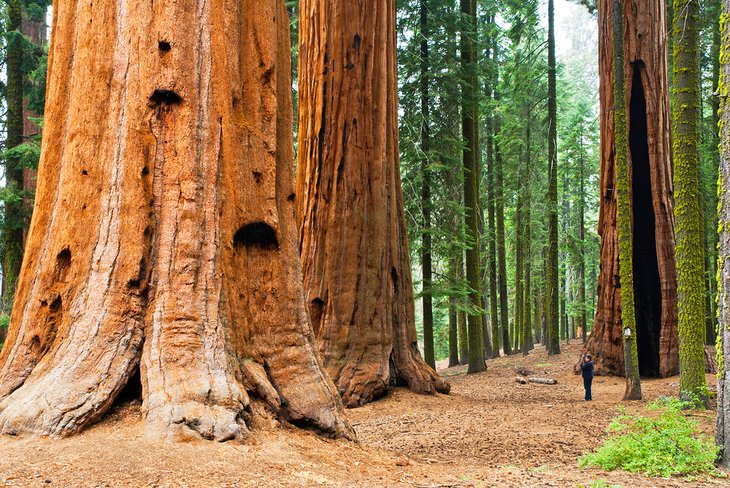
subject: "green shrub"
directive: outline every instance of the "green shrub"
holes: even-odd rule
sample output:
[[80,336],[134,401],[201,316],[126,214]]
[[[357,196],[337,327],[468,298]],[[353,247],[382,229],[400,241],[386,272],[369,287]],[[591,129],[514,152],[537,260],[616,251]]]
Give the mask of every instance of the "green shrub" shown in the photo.
[[0,315],[0,348],[2,347],[3,343],[3,338],[6,336],[8,327],[9,327],[10,319],[9,315],[1,314]]
[[634,473],[644,473],[651,476],[668,477],[674,475],[701,475],[724,476],[714,465],[719,452],[712,438],[698,433],[697,422],[686,417],[683,413],[684,404],[675,398],[653,402],[648,408],[652,413],[648,416],[629,416],[622,407],[619,416],[613,419],[608,428],[609,438],[595,452],[584,454],[579,460],[579,467],[598,467],[608,471],[619,469]]

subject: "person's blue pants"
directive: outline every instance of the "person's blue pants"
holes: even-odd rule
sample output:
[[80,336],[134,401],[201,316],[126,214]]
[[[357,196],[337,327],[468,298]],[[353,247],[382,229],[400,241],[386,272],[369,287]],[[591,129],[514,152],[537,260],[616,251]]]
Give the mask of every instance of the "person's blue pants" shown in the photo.
[[592,400],[592,390],[591,392],[593,378],[591,377],[583,377],[585,392],[585,400]]

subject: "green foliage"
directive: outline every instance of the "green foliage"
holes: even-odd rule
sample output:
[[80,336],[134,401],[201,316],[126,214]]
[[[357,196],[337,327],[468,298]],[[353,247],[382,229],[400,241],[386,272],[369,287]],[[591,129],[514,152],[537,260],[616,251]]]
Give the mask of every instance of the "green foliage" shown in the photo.
[[697,422],[685,416],[683,410],[687,405],[676,399],[667,399],[653,402],[648,408],[648,415],[629,415],[622,407],[618,416],[613,419],[607,430],[609,437],[595,452],[585,454],[579,460],[579,467],[597,467],[610,471],[618,469],[634,473],[643,473],[650,476],[668,477],[678,475],[694,475],[725,476],[713,465],[719,453],[719,448],[715,446],[713,438],[698,433]]
[[622,488],[622,485],[612,484],[605,480],[601,479],[597,479],[588,485],[579,485],[579,488]]

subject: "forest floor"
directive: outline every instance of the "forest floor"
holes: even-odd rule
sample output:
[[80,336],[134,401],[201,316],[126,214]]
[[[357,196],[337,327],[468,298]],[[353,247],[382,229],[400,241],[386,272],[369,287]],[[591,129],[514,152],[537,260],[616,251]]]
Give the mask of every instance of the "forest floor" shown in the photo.
[[[579,344],[563,345],[563,355],[548,358],[540,346],[527,357],[515,356],[490,361],[487,373],[465,376],[465,366],[441,371],[453,383],[450,396],[419,396],[400,388],[384,399],[348,412],[360,443],[328,440],[294,429],[258,432],[247,442],[219,444],[208,442],[177,444],[155,442],[145,439],[138,402],[120,405],[100,423],[83,434],[66,440],[0,438],[0,486],[89,487],[124,487],[365,486],[464,487],[470,486],[561,487],[584,487],[726,486],[727,480],[654,479],[625,473],[578,469],[577,457],[600,444],[611,418],[615,416],[625,387],[622,378],[597,377],[594,383],[594,402],[583,402],[582,380],[572,372],[578,358]],[[627,403],[628,411],[639,411],[652,399],[677,394],[678,378],[643,381],[645,401]],[[559,383],[554,386],[516,384],[516,368],[524,367],[540,376],[556,378]],[[710,411],[694,413],[704,433],[713,434],[714,414]],[[708,384],[715,385],[714,377],[708,374]]]

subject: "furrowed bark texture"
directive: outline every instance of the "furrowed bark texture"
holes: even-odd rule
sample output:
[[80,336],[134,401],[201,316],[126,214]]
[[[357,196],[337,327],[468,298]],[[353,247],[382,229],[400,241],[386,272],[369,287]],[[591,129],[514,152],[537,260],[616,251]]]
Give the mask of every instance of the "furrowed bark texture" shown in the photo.
[[700,133],[698,125],[701,118],[701,96],[699,47],[700,7],[698,2],[690,0],[674,0],[674,7],[674,40],[673,93],[675,102],[673,112],[673,138],[675,205],[677,279],[678,287],[678,318],[680,369],[680,396],[687,401],[699,400],[707,404],[704,349],[706,334],[705,311],[705,256],[703,238],[704,227],[699,194],[699,143]]
[[335,389],[318,362],[306,310],[297,255],[291,164],[290,46],[285,3],[269,0],[147,2],[110,0],[92,3],[55,2],[44,137],[56,143],[43,145],[35,206],[8,339],[0,356],[0,432],[69,436],[102,416],[139,366],[147,433],[174,441],[200,437],[222,441],[242,437],[250,424],[271,415],[333,435],[352,436]]
[[[629,154],[629,170],[632,180],[633,257],[639,365],[642,375],[667,377],[678,373],[679,365],[677,330],[677,297],[672,194],[672,174],[670,148],[665,8],[664,0],[639,1],[625,0],[623,4],[624,65]],[[593,330],[585,349],[593,353],[598,373],[624,375],[619,268],[619,254],[616,199],[617,192],[613,112],[614,100],[614,82],[612,45],[613,13],[612,0],[599,3],[599,60],[601,112],[601,205],[598,230],[602,237],[600,274],[598,279],[597,310]]]
[[473,309],[481,308],[481,279],[479,215],[479,178],[480,156],[479,99],[478,94],[480,90],[477,68],[477,60],[478,54],[476,46],[477,27],[476,0],[460,0],[462,19],[460,44],[461,60],[461,68],[463,73],[462,88],[462,137],[464,141],[463,158],[464,184],[464,204],[465,210],[464,221],[467,238],[467,246],[465,250],[465,265],[467,282],[470,288],[469,297],[470,312],[467,314],[469,351],[469,362],[468,373],[483,372],[486,368],[482,351],[483,347],[482,335],[483,331],[481,314]]
[[623,0],[613,0],[613,67],[614,79],[613,84],[614,104],[613,111],[614,133],[614,157],[616,185],[617,229],[620,260],[619,267],[620,298],[622,307],[621,326],[623,332],[624,367],[626,380],[624,400],[640,400],[642,396],[636,336],[637,332],[634,284],[633,239],[631,204],[631,179],[629,167],[629,150],[627,138],[625,81],[623,65],[624,58],[623,47]]
[[399,167],[395,51],[395,5],[393,0],[366,0],[361,2],[313,0],[303,0],[300,5],[299,155],[297,179],[297,211],[305,290],[322,359],[347,406],[359,406],[385,394],[392,384],[405,384],[418,393],[448,392],[449,386],[422,359],[417,346],[414,304]]
[[719,132],[720,136],[720,166],[718,186],[719,196],[719,222],[718,295],[717,384],[717,421],[716,436],[717,444],[722,447],[722,465],[730,469],[730,371],[726,365],[730,356],[730,98],[730,26],[730,0],[723,0],[723,8],[720,19],[721,44],[720,49],[720,81],[718,87],[720,102]]

